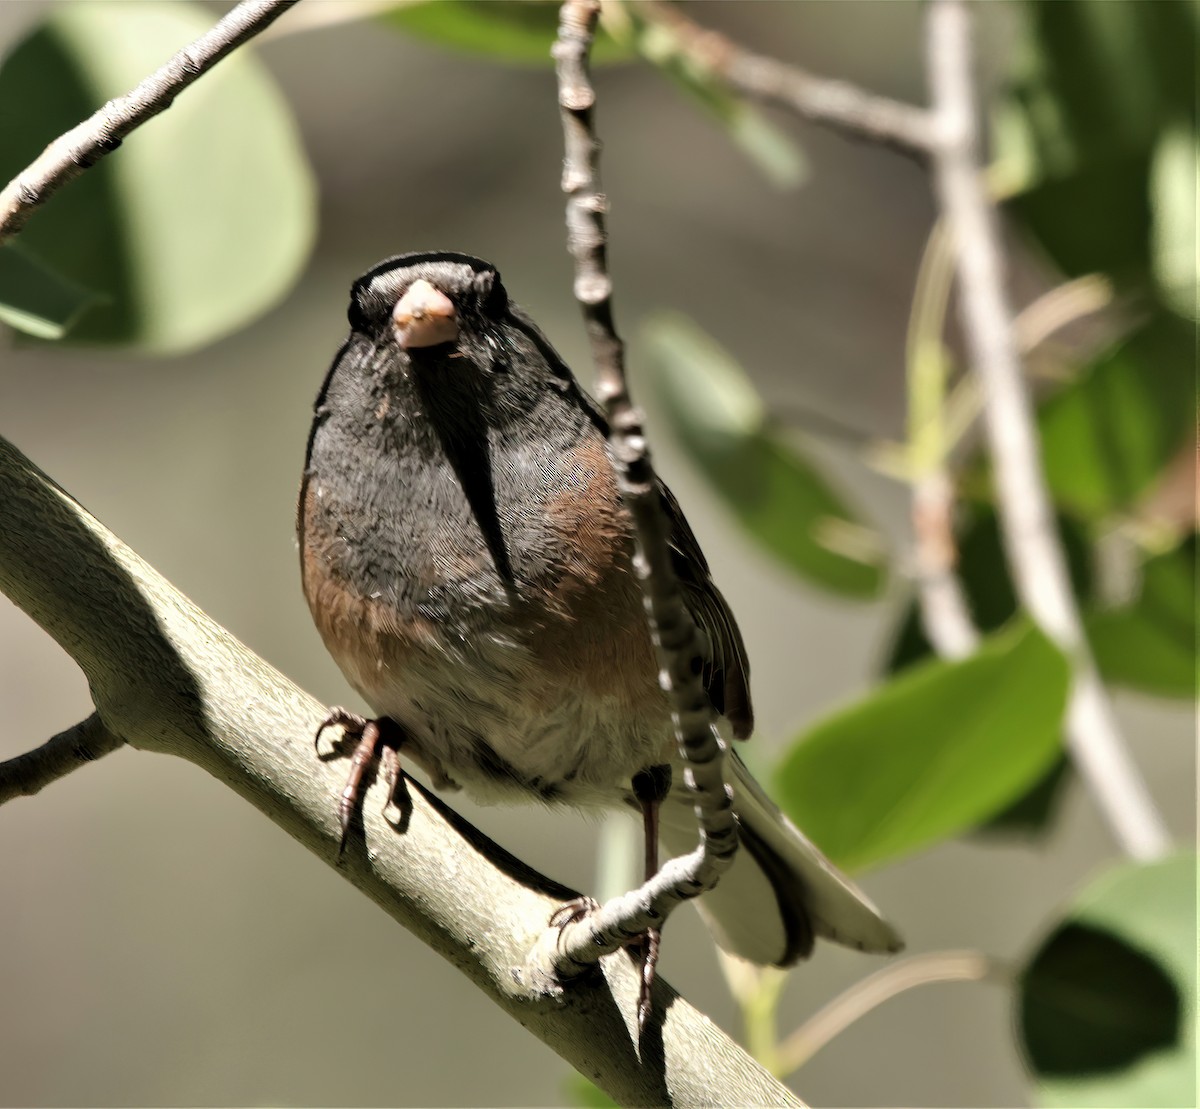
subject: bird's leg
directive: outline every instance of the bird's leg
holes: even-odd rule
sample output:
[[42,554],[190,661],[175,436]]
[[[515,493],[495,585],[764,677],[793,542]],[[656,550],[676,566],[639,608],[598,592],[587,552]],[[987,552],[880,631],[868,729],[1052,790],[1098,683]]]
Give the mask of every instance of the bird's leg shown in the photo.
[[390,777],[388,797],[385,812],[390,813],[397,810],[397,795],[402,783],[402,775],[398,753],[404,737],[400,726],[388,717],[369,719],[339,707],[331,709],[314,736],[314,744],[319,747],[320,737],[328,727],[341,727],[346,738],[357,740],[351,758],[351,768],[339,800],[338,811],[341,832],[338,850],[338,861],[342,859],[351,826],[356,815],[360,811],[365,777],[379,763],[382,749],[390,749],[394,756],[386,768]]
[[[639,772],[632,779],[633,792],[642,812],[644,836],[644,880],[648,881],[657,874],[659,866],[659,808],[671,786],[671,771],[669,766],[658,765]],[[641,978],[637,1016],[639,1037],[650,1013],[652,992],[661,941],[661,931],[656,928],[648,928],[639,942],[641,957]]]

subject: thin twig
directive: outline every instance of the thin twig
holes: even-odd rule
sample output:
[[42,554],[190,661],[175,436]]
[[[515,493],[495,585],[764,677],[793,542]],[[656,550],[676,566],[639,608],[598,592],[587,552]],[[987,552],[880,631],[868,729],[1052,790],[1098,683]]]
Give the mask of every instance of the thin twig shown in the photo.
[[[1027,359],[1051,339],[1056,332],[1110,307],[1113,302],[1113,289],[1108,279],[1097,273],[1068,281],[1047,291],[1021,310],[1013,320],[1014,339],[1019,353]],[[983,412],[984,402],[981,381],[975,376],[963,376],[947,399],[945,427],[949,453],[962,456],[974,441],[977,423]],[[1053,375],[1026,365],[1026,378],[1031,381],[1062,380],[1066,377],[1061,370]]]
[[815,76],[794,65],[750,51],[721,34],[701,26],[676,7],[656,0],[640,0],[636,10],[660,27],[672,33],[683,50],[735,92],[758,101],[787,109],[812,123],[823,125],[849,138],[883,145],[911,157],[926,158],[934,142],[931,115],[921,108],[867,92],[848,82]]
[[1165,827],[1118,730],[1109,699],[1096,671],[1075,602],[1042,470],[1032,405],[1021,369],[1005,288],[997,222],[981,170],[973,88],[969,15],[962,0],[930,0],[927,19],[927,60],[938,135],[933,161],[940,204],[953,234],[960,286],[959,309],[971,363],[983,386],[986,428],[994,464],[998,507],[1006,553],[1018,595],[1038,624],[1071,657],[1075,682],[1067,712],[1066,737],[1075,763],[1123,850],[1136,859],[1154,859],[1166,852],[1169,842]]
[[927,953],[893,964],[858,982],[827,1004],[789,1035],[777,1050],[773,1071],[781,1080],[800,1068],[833,1039],[860,1018],[891,998],[918,986],[942,982],[1007,981],[1008,973],[1002,965],[979,952],[966,950]]
[[951,659],[965,658],[978,646],[979,638],[957,570],[958,552],[954,532],[954,487],[947,470],[946,389],[949,357],[942,337],[954,270],[950,241],[943,221],[937,222],[930,234],[918,273],[906,346],[907,377],[909,392],[909,454],[914,471],[911,512],[915,544],[917,595],[922,624],[930,643],[940,656]]
[[125,741],[109,732],[97,714],[93,713],[88,718],[57,734],[36,749],[0,762],[0,804],[21,796],[34,796],[49,784],[123,746]]
[[623,345],[615,330],[606,257],[605,202],[598,185],[598,143],[591,123],[595,97],[588,75],[588,58],[599,10],[599,0],[566,0],[561,9],[559,35],[555,48],[565,147],[563,189],[567,196],[568,246],[576,262],[574,289],[584,315],[596,369],[597,394],[610,424],[609,442],[624,502],[632,517],[636,534],[635,570],[641,583],[662,669],[662,681],[669,698],[680,752],[686,762],[685,781],[694,795],[701,843],[692,854],[668,862],[653,880],[564,928],[557,939],[557,967],[575,973],[652,926],[658,927],[676,905],[713,887],[736,853],[737,831],[723,774],[724,746],[714,726],[713,713],[694,662],[701,652],[696,626],[684,603],[671,560],[668,527],[639,412],[632,403],[625,378]]
[[0,244],[18,232],[34,211],[61,187],[116,149],[129,133],[169,107],[177,95],[238,47],[259,33],[299,0],[245,0],[207,31],[129,93],[108,102],[90,117],[49,144],[40,156],[0,191]]

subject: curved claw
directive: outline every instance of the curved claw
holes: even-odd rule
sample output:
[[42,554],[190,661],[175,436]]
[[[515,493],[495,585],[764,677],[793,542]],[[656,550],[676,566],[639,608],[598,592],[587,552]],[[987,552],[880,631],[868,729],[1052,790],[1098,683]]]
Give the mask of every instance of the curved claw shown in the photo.
[[559,906],[552,914],[549,921],[550,926],[562,929],[583,919],[587,914],[600,908],[600,903],[594,898],[587,896],[580,896]]
[[333,727],[341,727],[346,736],[361,739],[369,722],[366,718],[339,706],[333,706],[329,711],[326,717],[318,727],[313,738],[314,750],[318,758],[325,759],[332,757],[336,752],[322,754],[320,747],[320,740],[325,731]]

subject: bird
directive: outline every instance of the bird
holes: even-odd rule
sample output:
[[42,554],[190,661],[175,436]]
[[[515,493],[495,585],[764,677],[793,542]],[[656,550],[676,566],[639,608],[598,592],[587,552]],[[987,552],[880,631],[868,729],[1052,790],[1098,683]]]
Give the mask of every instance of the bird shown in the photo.
[[[303,591],[323,643],[375,718],[333,708],[325,724],[340,724],[359,741],[340,808],[344,845],[365,771],[382,750],[399,747],[440,790],[462,789],[482,803],[522,802],[641,812],[648,841],[647,871],[657,865],[657,840],[672,856],[694,849],[698,835],[633,561],[634,535],[608,447],[606,418],[529,315],[512,302],[495,266],[465,253],[437,251],[401,254],[378,263],[352,284],[348,315],[350,330],[320,388],[308,441],[297,516]],[[732,748],[725,761],[740,845],[731,867],[697,903],[722,948],[755,964],[788,966],[810,955],[817,937],[869,952],[897,952],[903,941],[870,900],[780,811]],[[700,671],[708,698],[734,741],[748,739],[754,727],[747,654],[736,620],[674,495],[658,482],[678,584],[701,635]]]

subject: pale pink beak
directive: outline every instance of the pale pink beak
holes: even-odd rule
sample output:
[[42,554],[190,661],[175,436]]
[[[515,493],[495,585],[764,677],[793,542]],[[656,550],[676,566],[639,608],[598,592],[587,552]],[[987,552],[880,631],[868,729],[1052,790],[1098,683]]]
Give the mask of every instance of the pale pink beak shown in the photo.
[[454,341],[458,336],[458,322],[454,304],[446,295],[425,280],[416,280],[395,305],[392,315],[397,344],[404,349],[421,348]]

